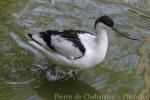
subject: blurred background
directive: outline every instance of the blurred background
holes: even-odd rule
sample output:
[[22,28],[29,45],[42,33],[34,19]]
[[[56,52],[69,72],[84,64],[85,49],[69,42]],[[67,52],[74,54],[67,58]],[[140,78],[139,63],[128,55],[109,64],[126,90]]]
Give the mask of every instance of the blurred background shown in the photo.
[[[73,96],[77,94],[84,96],[84,94],[96,94],[100,96],[104,95],[113,96],[111,95],[119,96],[114,100],[135,100],[150,100],[150,97],[144,99],[136,98],[123,98],[123,94],[130,94],[140,96],[146,96],[150,94],[150,0],[0,0],[0,100],[66,100],[66,98],[55,98],[55,94],[67,95],[71,95]],[[85,70],[80,71],[77,75],[77,80],[69,79],[62,81],[63,80],[55,81],[48,81],[42,77],[39,68],[44,66],[48,67],[52,66],[50,62],[45,55],[35,48],[28,44],[26,34],[29,33],[36,33],[50,29],[62,30],[67,29],[75,29],[84,30],[95,34],[94,23],[96,19],[103,15],[107,15],[111,16],[114,20],[115,24],[115,28],[132,36],[133,37],[141,39],[143,41],[136,41],[130,40],[119,35],[112,31],[109,31],[109,46],[107,56],[103,62],[97,66],[93,68]],[[92,99],[92,98],[88,100],[103,100],[105,99]],[[59,78],[61,78],[61,75],[55,75]],[[88,99],[83,97],[81,100]],[[76,100],[74,97],[70,100]]]

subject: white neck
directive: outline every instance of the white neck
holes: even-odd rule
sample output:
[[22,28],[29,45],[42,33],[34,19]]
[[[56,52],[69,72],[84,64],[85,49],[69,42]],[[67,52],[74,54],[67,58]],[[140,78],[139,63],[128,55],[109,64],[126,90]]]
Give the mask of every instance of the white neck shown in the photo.
[[97,47],[96,47],[99,53],[101,53],[102,56],[102,54],[106,55],[107,50],[108,46],[108,38],[106,29],[107,29],[105,25],[104,27],[104,25],[100,23],[96,25],[97,39],[96,38]]
[[99,44],[103,44],[107,43],[108,45],[108,41],[107,30],[106,32],[107,28],[104,24],[100,23],[99,22],[96,26],[97,40],[96,42]]

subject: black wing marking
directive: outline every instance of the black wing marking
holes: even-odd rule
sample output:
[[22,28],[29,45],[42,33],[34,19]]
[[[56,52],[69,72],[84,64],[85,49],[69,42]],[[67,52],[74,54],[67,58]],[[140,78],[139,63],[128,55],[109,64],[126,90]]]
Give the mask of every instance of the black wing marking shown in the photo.
[[46,43],[48,47],[54,51],[56,51],[54,47],[54,46],[51,45],[51,36],[56,35],[58,35],[63,38],[67,40],[72,42],[74,46],[78,48],[81,52],[82,52],[83,56],[86,50],[81,41],[79,37],[78,38],[78,34],[81,34],[88,33],[92,35],[94,35],[90,33],[85,31],[73,30],[65,30],[61,32],[54,30],[47,30],[49,31],[41,32],[40,33],[42,39],[43,37],[43,39]]
[[78,35],[79,33],[80,35],[81,31],[75,30],[63,30],[65,31],[61,32],[60,36],[62,36],[62,37],[67,39],[67,40],[72,42],[73,43],[75,47],[80,48],[78,49],[82,52],[83,56],[85,52],[85,48],[79,38]]
[[45,41],[48,47],[51,47],[49,48],[55,51],[54,47],[51,45],[51,36],[53,35],[57,35],[61,33],[59,31],[51,30],[47,30],[49,31],[41,32],[40,33],[41,38]]

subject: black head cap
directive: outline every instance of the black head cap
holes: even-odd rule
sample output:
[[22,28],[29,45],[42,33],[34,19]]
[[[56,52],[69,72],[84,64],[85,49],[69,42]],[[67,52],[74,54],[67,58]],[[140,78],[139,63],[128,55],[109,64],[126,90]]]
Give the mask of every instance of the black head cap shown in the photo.
[[108,26],[109,27],[113,28],[114,24],[113,20],[109,17],[109,16],[106,15],[102,16],[96,20],[95,24],[95,28],[98,23],[99,22],[100,22]]
[[26,34],[31,38],[32,38],[32,34]]

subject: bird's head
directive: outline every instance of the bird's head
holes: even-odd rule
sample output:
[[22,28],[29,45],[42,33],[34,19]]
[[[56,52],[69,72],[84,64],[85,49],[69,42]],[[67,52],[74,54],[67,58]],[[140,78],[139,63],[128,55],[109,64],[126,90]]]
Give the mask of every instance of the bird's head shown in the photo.
[[106,30],[111,29],[115,31],[117,33],[119,33],[123,36],[130,39],[134,40],[138,40],[139,42],[139,39],[134,38],[130,37],[127,35],[119,31],[115,28],[114,27],[114,22],[111,17],[107,16],[108,15],[104,15],[100,17],[95,21],[95,29],[98,30],[102,30],[100,29]]
[[108,29],[113,28],[114,24],[113,20],[111,19],[113,18],[108,17],[110,16],[105,15],[103,16],[102,16],[95,21],[95,28],[99,28]]

